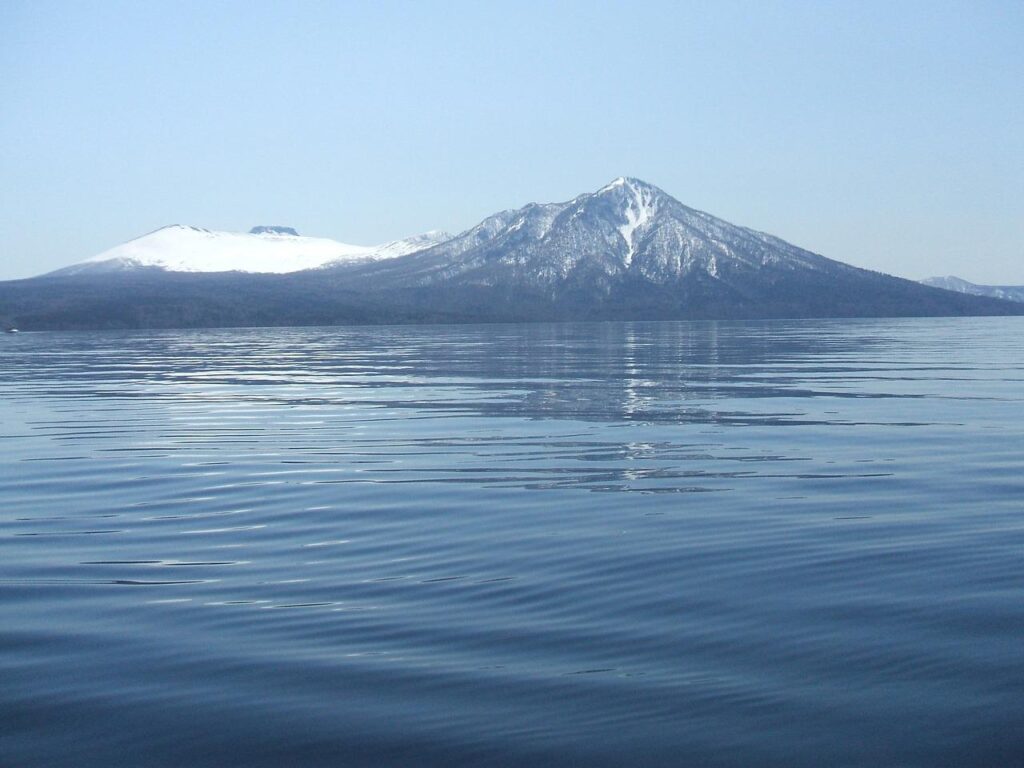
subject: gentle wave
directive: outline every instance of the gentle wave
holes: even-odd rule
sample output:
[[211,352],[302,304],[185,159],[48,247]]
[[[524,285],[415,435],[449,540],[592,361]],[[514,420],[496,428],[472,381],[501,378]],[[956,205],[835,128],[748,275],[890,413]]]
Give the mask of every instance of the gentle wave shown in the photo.
[[1019,648],[1024,622],[1024,327],[1017,318],[919,320],[601,324],[18,334],[0,344],[0,763],[14,765],[411,765],[992,766],[1024,763],[1024,671]]

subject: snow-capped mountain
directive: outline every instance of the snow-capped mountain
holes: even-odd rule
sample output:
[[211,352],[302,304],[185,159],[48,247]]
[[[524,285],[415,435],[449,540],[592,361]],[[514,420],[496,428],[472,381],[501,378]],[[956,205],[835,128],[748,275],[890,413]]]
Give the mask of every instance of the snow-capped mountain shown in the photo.
[[1024,302],[1024,286],[1004,286],[982,285],[972,283],[955,276],[926,278],[920,282],[926,285],[978,296],[984,296],[1013,301]]
[[632,281],[662,286],[697,279],[718,281],[724,285],[768,272],[793,271],[853,275],[864,271],[823,257],[766,234],[735,225],[686,206],[651,184],[632,178],[620,177],[596,191],[562,203],[534,204],[493,215],[471,229],[418,254],[417,258],[383,265],[373,271],[380,276],[392,275],[406,285],[429,285],[442,282],[487,285],[518,283],[556,292],[562,286],[589,281],[609,289],[617,282]]
[[293,228],[276,226],[257,226],[248,233],[213,231],[193,226],[171,225],[124,243],[78,264],[58,270],[50,274],[63,276],[152,269],[174,272],[212,273],[216,272],[287,273],[357,262],[366,262],[398,257],[432,246],[448,238],[447,232],[430,232],[410,238],[370,247],[346,244],[329,239],[300,236]]
[[455,237],[437,231],[371,248],[300,236],[289,228],[264,226],[246,234],[214,232],[188,227],[168,227],[113,249],[79,265],[35,279],[0,283],[0,321],[23,329],[267,325],[326,325],[351,323],[705,319],[1024,314],[1024,304],[946,290],[850,266],[686,206],[651,184],[624,177],[565,202],[530,205],[497,213]]
[[495,214],[467,231],[412,256],[356,267],[347,277],[349,285],[361,279],[376,292],[402,292],[441,317],[509,319],[636,319],[956,314],[984,311],[976,302],[966,302],[910,281],[857,268],[821,256],[764,233],[738,226],[680,203],[662,190],[636,178],[620,177],[594,192],[580,195],[566,202],[529,205]]

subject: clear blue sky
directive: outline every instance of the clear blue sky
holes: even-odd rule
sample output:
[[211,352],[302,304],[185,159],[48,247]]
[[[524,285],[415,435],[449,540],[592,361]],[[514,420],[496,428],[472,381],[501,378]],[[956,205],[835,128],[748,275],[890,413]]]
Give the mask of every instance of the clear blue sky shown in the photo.
[[167,223],[189,223],[213,229],[246,230],[254,224],[282,224],[347,242],[369,244],[436,228],[460,231],[496,210],[571,197],[622,175],[639,176],[685,203],[856,265],[914,278],[953,273],[978,282],[1024,283],[1024,2],[608,2],[52,2],[5,0],[0,9],[0,278],[24,277],[69,264]]

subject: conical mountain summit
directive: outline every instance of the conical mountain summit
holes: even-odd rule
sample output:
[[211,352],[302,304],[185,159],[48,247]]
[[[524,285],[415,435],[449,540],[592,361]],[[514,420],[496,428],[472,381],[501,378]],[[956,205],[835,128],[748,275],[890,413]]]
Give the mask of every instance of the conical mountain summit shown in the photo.
[[[494,285],[509,281],[554,290],[561,284],[592,280],[607,285],[624,279],[662,285],[677,283],[697,275],[723,281],[743,279],[766,269],[777,269],[844,272],[855,269],[791,245],[775,237],[738,226],[686,206],[653,185],[634,178],[620,177],[593,193],[581,195],[565,203],[535,204],[493,215],[471,229],[420,254],[410,266],[406,279],[419,284],[455,281]],[[385,271],[398,265],[382,265]]]

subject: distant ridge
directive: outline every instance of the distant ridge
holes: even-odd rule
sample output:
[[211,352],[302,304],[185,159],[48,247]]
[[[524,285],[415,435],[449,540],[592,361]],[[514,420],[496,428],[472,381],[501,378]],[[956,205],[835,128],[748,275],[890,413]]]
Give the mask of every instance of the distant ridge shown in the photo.
[[563,202],[530,205],[497,213],[456,236],[436,231],[370,248],[299,235],[292,228],[260,226],[243,235],[175,225],[136,239],[75,265],[35,279],[0,283],[0,322],[22,328],[116,328],[450,322],[516,322],[546,320],[639,320],[1024,314],[1024,304],[926,285],[839,263],[764,233],[729,223],[679,202],[657,187],[636,178],[620,177],[597,190]]
[[1000,286],[975,284],[954,276],[934,277],[921,280],[922,284],[973,295],[984,296],[1018,302],[1024,302],[1024,286]]

